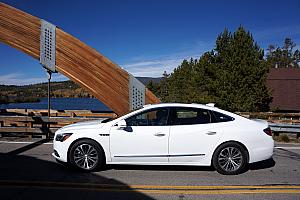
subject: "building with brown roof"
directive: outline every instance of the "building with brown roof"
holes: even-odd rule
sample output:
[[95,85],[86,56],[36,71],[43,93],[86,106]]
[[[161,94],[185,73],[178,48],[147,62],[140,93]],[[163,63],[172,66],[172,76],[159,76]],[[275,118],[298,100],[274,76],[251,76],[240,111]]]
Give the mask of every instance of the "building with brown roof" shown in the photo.
[[300,68],[272,68],[269,73],[267,79],[267,84],[272,94],[273,100],[271,104],[271,109],[275,109],[283,111],[300,111]]

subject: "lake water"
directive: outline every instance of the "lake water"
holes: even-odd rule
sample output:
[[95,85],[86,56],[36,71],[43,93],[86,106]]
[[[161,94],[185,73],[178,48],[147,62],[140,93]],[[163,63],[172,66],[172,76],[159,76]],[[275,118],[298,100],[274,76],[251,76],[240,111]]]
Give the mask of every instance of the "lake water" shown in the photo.
[[[51,98],[51,109],[58,110],[84,110],[103,111],[111,111],[110,109],[97,99],[93,98]],[[48,99],[46,98],[42,98],[40,99],[41,101],[40,102],[30,103],[16,103],[4,104],[0,104],[0,109],[47,109],[48,107]]]

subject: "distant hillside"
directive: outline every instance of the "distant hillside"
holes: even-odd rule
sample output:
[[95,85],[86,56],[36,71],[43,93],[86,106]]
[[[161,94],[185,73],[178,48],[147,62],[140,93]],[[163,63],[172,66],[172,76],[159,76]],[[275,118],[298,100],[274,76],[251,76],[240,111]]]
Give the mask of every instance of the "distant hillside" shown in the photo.
[[[29,102],[38,101],[38,97],[39,98],[47,97],[47,83],[41,83],[35,84],[22,86],[8,85],[0,85],[0,103],[23,102]],[[61,82],[51,82],[51,96],[59,98],[59,97],[74,98],[93,98],[86,90],[82,88],[78,85],[71,81],[63,81]],[[137,77],[143,84],[147,85],[151,81],[155,82],[155,83],[159,82],[161,78],[141,77]]]
[[160,82],[162,78],[161,77],[157,78],[147,77],[135,77],[140,81],[145,85],[146,85],[151,81],[154,83],[159,83]]
[[[41,84],[36,84],[21,86],[16,86],[12,85],[8,86],[4,85],[0,85],[0,92],[1,96],[15,97],[19,96],[20,97],[24,96],[29,97],[37,97],[35,98],[47,97],[47,83],[39,83]],[[51,92],[53,97],[83,97],[88,95],[88,93],[78,86],[78,85],[71,81],[64,81],[62,82],[52,82],[51,85]]]

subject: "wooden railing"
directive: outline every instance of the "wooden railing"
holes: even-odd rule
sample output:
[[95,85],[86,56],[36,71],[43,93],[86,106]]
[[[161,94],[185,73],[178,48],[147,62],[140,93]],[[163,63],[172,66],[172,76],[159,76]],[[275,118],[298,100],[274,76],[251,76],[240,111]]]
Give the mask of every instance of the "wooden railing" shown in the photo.
[[258,119],[262,119],[266,120],[271,123],[273,123],[280,124],[278,123],[285,124],[300,124],[300,113],[282,113],[264,112],[238,112],[236,113],[247,118],[254,119],[252,118]]
[[72,124],[78,122],[91,120],[113,118],[117,116],[111,112],[102,113],[85,110],[51,110],[51,115],[50,119],[47,115],[47,110],[21,109],[5,109],[0,111],[0,134],[5,135],[7,134],[18,133],[19,136],[25,135],[31,137],[34,135],[41,135],[45,137],[49,137],[53,136],[54,132],[61,127],[67,125]]
[[254,113],[246,112],[240,112],[236,114],[238,114],[251,119],[263,119],[269,122],[269,125],[273,132],[274,137],[275,136],[279,136],[279,134],[283,133],[287,133],[294,134],[297,140],[300,136],[300,113],[283,113],[263,112],[252,112]]
[[[4,109],[0,111],[0,134],[4,135],[7,134],[16,133],[21,136],[21,135],[32,136],[39,135],[51,137],[57,129],[61,127],[66,125],[71,124],[78,122],[90,120],[111,118],[115,118],[118,116],[112,112],[96,112],[88,110],[51,110],[51,116],[52,117],[48,118],[47,110],[25,109]],[[290,130],[294,127],[299,129],[298,125],[300,125],[300,113],[273,113],[269,112],[259,113],[236,113],[248,118],[253,118],[264,119],[268,121],[272,126],[275,132],[286,132]],[[297,139],[299,136],[299,132],[294,130],[289,132],[293,133],[297,133]],[[287,125],[289,125],[287,130]]]
[[[50,110],[50,113],[51,117],[82,117],[87,118],[92,117],[111,118],[116,118],[117,116],[115,113],[111,112],[100,112],[88,110]],[[0,109],[0,116],[48,116],[48,110],[30,109]]]

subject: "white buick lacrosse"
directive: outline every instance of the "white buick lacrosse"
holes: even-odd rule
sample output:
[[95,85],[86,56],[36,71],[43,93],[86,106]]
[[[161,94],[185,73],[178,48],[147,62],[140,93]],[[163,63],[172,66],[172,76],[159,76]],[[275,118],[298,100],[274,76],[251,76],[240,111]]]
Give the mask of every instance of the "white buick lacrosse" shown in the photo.
[[147,105],[140,109],[113,120],[95,121],[82,122],[66,126],[60,129],[55,133],[54,140],[54,151],[53,155],[58,161],[68,163],[84,171],[93,171],[98,170],[106,164],[160,165],[179,165],[212,166],[221,174],[231,175],[243,172],[249,163],[257,162],[271,158],[273,154],[274,143],[271,130],[268,126],[267,122],[260,120],[250,120],[240,116],[217,108],[210,105],[170,103]]

